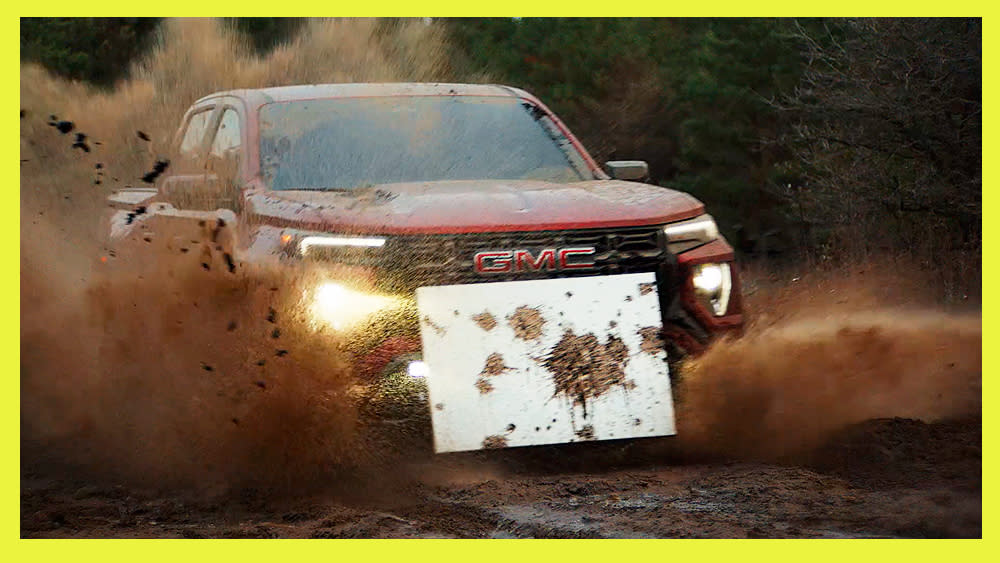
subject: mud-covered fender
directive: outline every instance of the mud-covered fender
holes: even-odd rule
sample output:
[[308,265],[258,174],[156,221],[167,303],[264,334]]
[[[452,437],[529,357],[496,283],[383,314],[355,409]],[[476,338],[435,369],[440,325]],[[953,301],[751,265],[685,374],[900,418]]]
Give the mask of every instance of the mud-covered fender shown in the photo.
[[110,220],[110,237],[112,241],[121,239],[138,230],[146,230],[168,224],[175,224],[182,226],[189,222],[192,228],[210,235],[216,243],[222,234],[211,234],[212,230],[226,229],[230,247],[235,245],[235,230],[239,219],[231,209],[217,209],[212,211],[192,210],[180,210],[165,202],[144,203],[128,209],[116,209]]
[[281,237],[285,233],[285,229],[268,225],[255,225],[247,227],[247,246],[240,251],[240,258],[245,261],[256,263],[277,262],[284,255],[285,247]]
[[175,254],[196,257],[205,269],[219,267],[234,273],[239,261],[236,251],[238,247],[238,217],[232,210],[218,209],[210,211],[196,210],[179,210],[169,203],[143,201],[144,205],[137,205],[124,209],[113,209],[110,213],[106,243],[99,261],[108,268],[125,266],[139,262],[157,261]]

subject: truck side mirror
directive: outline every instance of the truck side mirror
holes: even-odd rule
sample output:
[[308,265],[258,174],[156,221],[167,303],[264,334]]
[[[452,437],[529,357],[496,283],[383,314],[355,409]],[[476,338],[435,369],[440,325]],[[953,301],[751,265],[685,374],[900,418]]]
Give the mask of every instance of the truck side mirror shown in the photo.
[[160,186],[159,192],[163,199],[180,209],[212,209],[223,208],[234,209],[237,202],[235,185],[225,177],[221,178],[213,173],[203,173],[187,175],[175,175],[165,178]]
[[125,188],[114,192],[107,197],[107,202],[115,208],[124,209],[130,209],[136,206],[145,204],[157,195],[157,190],[154,188]]
[[176,174],[165,177],[160,184],[159,192],[163,199],[180,209],[224,209],[239,210],[241,198],[238,176],[240,157],[239,150],[231,150],[219,155],[209,155],[203,162],[203,171],[192,174]]
[[612,178],[622,180],[641,180],[649,176],[648,164],[644,161],[635,160],[633,161],[610,161],[606,162],[606,167],[609,174]]

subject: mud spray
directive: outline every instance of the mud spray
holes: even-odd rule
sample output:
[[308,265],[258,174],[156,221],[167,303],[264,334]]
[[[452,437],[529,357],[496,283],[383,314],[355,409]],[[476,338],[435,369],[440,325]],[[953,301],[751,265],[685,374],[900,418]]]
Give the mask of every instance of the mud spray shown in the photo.
[[[157,48],[112,92],[98,92],[54,78],[35,66],[22,66],[21,193],[21,401],[22,461],[26,467],[65,468],[86,479],[105,478],[142,485],[227,490],[251,488],[285,491],[335,484],[374,471],[385,459],[370,444],[358,417],[350,359],[336,335],[309,326],[301,298],[311,273],[240,266],[231,274],[215,250],[195,234],[191,253],[149,242],[130,260],[114,256],[115,269],[96,261],[102,254],[104,198],[112,190],[135,184],[165,152],[183,111],[198,97],[219,89],[322,82],[465,79],[448,75],[441,30],[418,21],[389,26],[370,20],[311,21],[296,39],[261,58],[214,20],[176,20],[165,23]],[[754,325],[742,340],[722,342],[685,370],[679,410],[679,433],[689,451],[732,456],[778,457],[812,447],[844,425],[874,417],[902,416],[930,419],[980,412],[981,355],[979,318],[920,312],[837,312],[816,304],[786,303],[770,310],[795,310],[796,315]],[[49,124],[54,118],[74,121],[75,132],[86,132],[90,151],[72,147],[74,139]]]
[[931,422],[954,418],[981,417],[982,350],[980,313],[934,311],[929,304],[935,300],[912,267],[889,263],[844,269],[834,274],[807,276],[748,296],[750,323],[743,338],[720,340],[702,356],[685,364],[679,389],[678,442],[687,454],[747,459],[796,461],[846,426],[877,418],[908,418]]
[[[302,297],[314,272],[253,268],[240,264],[232,273],[205,232],[191,232],[185,248],[169,248],[163,235],[139,244],[131,256],[105,249],[105,198],[113,189],[146,185],[140,180],[158,160],[171,157],[167,150],[183,112],[198,97],[222,89],[322,82],[434,81],[443,76],[443,43],[439,28],[419,21],[387,22],[354,19],[310,21],[295,39],[261,58],[240,38],[213,20],[174,20],[164,23],[157,46],[113,92],[101,92],[55,78],[36,66],[21,67],[21,414],[23,459],[26,467],[62,467],[87,479],[106,479],[151,487],[193,487],[199,490],[297,490],[334,485],[380,467],[382,454],[368,447],[368,436],[357,415],[358,404],[349,355],[338,337],[310,322]],[[56,124],[71,120],[73,129],[64,133]],[[74,145],[82,132],[89,151]]]

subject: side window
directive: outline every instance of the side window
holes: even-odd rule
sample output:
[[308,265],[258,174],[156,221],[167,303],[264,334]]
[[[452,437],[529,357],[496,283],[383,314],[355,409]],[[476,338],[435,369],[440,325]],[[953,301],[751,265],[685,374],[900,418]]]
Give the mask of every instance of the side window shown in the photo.
[[181,142],[180,149],[181,153],[187,156],[193,156],[197,151],[200,146],[206,132],[210,117],[212,114],[212,107],[191,116],[185,132]]
[[222,116],[210,150],[210,154],[219,157],[223,157],[227,152],[241,147],[241,136],[239,115],[234,109],[226,108]]

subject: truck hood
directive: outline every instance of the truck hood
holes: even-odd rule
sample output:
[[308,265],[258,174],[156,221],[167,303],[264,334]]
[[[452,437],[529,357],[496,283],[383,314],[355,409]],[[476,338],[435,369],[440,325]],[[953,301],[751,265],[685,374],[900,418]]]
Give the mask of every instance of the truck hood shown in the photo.
[[247,208],[257,220],[269,224],[334,232],[385,234],[423,233],[430,234],[481,232],[557,230],[659,224],[685,219],[704,213],[703,204],[686,193],[640,183],[611,180],[602,180],[563,184],[536,181],[476,180],[386,184],[345,192],[329,192],[301,190],[251,192],[247,196]]

